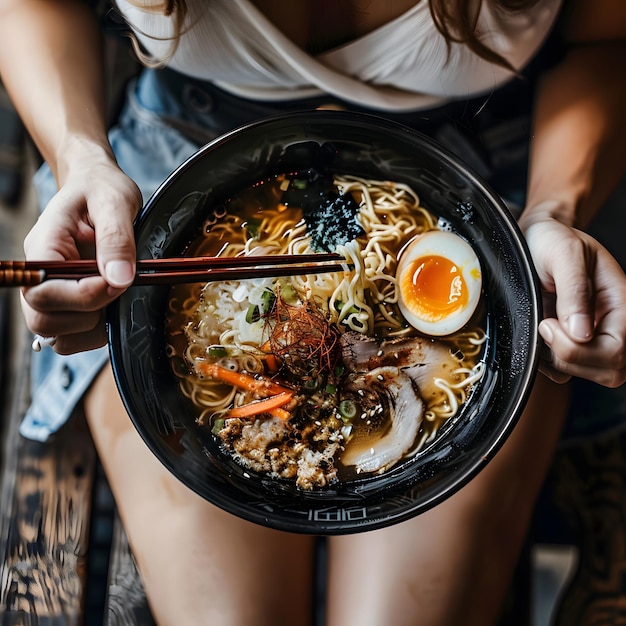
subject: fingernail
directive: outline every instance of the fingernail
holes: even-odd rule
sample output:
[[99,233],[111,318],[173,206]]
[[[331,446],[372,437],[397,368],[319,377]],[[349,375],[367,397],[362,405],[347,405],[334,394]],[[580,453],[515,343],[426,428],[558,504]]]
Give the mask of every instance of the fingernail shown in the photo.
[[134,270],[132,264],[126,261],[109,261],[105,267],[105,278],[109,284],[115,287],[124,287],[129,285],[132,283],[134,276]]
[[582,314],[574,314],[569,317],[568,322],[568,329],[571,337],[576,340],[583,341],[589,340],[593,333],[593,328],[589,316]]
[[542,323],[539,327],[540,334],[546,344],[551,344],[553,340],[554,335],[550,325],[546,323]]

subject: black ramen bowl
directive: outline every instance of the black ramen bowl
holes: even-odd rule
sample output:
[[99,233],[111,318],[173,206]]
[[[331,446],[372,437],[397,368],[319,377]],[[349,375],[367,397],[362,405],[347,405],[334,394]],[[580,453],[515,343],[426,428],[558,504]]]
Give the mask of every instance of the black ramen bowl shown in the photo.
[[358,532],[387,526],[407,519],[429,509],[461,488],[486,465],[510,434],[526,402],[536,372],[539,347],[537,329],[541,305],[534,271],[521,233],[500,198],[464,164],[423,135],[373,116],[329,111],[288,114],[254,123],[225,135],[206,145],[171,174],[148,202],[136,221],[138,258],[179,257],[198,234],[208,208],[273,175],[322,165],[334,173],[408,183],[418,194],[423,205],[449,222],[454,230],[473,244],[483,267],[483,289],[487,307],[486,372],[459,413],[444,426],[440,435],[420,452],[382,474],[339,483],[317,491],[301,491],[291,484],[247,471],[221,452],[207,427],[196,424],[196,411],[182,394],[166,355],[165,316],[169,292],[168,286],[136,286],[128,290],[108,310],[108,328],[113,369],[123,401],[138,432],[158,459],[184,484],[218,507],[249,521],[288,531],[328,535]]

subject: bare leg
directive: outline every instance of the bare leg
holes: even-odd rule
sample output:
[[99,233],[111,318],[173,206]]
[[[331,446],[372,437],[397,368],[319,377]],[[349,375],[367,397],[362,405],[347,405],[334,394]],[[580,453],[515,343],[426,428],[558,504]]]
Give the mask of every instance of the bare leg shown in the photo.
[[536,496],[544,479],[561,428],[567,401],[567,389],[539,377],[528,406],[513,434],[493,460],[471,483],[437,507],[411,520],[383,530],[351,536],[333,538],[330,544],[329,625],[357,624],[361,626],[387,624],[398,626],[489,626],[497,618],[523,541]]
[[139,437],[127,415],[116,390],[110,368],[106,368],[95,382],[85,401],[86,412],[92,433],[110,483],[136,559],[153,613],[160,625],[190,626],[212,624],[254,626],[310,623],[311,603],[312,541],[310,537],[278,532],[243,521],[209,504],[184,486],[161,465]]

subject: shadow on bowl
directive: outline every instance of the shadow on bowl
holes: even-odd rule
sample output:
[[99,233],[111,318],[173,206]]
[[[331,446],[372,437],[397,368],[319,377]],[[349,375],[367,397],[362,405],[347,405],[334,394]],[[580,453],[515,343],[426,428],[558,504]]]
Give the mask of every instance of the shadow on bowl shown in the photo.
[[170,288],[162,286],[132,287],[109,308],[107,322],[112,366],[121,396],[134,425],[152,452],[177,478],[208,501],[241,518],[280,530],[326,535],[358,532],[388,526],[419,514],[456,492],[486,465],[511,432],[527,400],[538,363],[540,304],[536,279],[523,238],[503,202],[468,167],[422,134],[374,116],[334,111],[314,111],[266,119],[231,132],[202,148],[169,176],[144,207],[136,222],[138,258],[180,257],[199,232],[208,208],[223,202],[246,187],[277,174],[321,167],[334,173],[406,183],[416,191],[425,207],[444,219],[473,246],[482,264],[488,340],[484,357],[486,372],[458,413],[422,451],[384,473],[336,483],[324,490],[304,491],[287,482],[247,471],[220,450],[207,427],[196,424],[197,411],[182,394],[166,354],[165,318]]

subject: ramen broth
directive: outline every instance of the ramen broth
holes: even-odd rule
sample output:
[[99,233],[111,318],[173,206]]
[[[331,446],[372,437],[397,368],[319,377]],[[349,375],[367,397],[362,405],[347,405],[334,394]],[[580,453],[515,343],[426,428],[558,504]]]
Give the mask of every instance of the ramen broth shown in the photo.
[[312,170],[261,181],[210,212],[200,234],[187,251],[187,255],[256,255],[336,251],[348,261],[343,271],[304,276],[180,285],[172,287],[167,318],[167,338],[170,361],[181,389],[198,410],[198,422],[211,431],[222,450],[247,469],[292,481],[303,490],[319,489],[340,480],[382,473],[420,450],[437,435],[442,424],[456,415],[484,371],[482,357],[486,341],[483,297],[468,323],[452,334],[433,336],[419,332],[400,312],[397,273],[399,255],[423,233],[442,230],[438,217],[424,208],[411,188],[398,183],[343,177],[327,179]]

